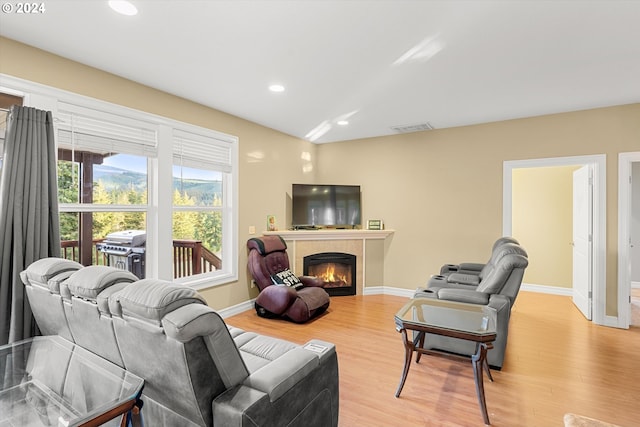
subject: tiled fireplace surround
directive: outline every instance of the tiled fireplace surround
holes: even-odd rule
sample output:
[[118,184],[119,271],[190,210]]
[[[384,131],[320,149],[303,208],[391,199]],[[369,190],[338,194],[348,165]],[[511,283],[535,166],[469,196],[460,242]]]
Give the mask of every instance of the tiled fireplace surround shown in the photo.
[[356,255],[356,295],[362,295],[366,293],[366,288],[383,286],[384,274],[385,239],[392,234],[393,230],[330,230],[289,230],[270,232],[264,232],[265,235],[279,235],[286,241],[288,248],[287,250],[295,275],[303,275],[303,263],[304,257],[312,254],[328,252],[341,252]]

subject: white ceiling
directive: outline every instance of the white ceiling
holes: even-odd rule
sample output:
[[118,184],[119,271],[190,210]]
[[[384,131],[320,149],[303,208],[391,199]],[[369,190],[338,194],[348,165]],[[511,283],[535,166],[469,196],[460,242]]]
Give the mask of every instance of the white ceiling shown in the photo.
[[[115,14],[104,1],[46,1],[44,14],[1,13],[0,22],[1,35],[287,133],[320,143],[394,134],[393,126],[429,123],[436,129],[598,107],[640,102],[640,1],[515,0],[507,1],[335,1],[309,0],[287,1],[133,1],[140,12],[134,18]],[[276,81],[287,87],[283,93],[270,93],[266,87]],[[336,121],[347,117],[350,125],[338,126]]]

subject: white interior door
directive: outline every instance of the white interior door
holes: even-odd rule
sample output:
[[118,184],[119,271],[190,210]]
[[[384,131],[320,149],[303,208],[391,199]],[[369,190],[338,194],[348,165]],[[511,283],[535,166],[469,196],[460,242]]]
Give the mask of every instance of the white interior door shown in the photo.
[[630,192],[631,197],[630,224],[629,251],[630,271],[630,280],[633,287],[640,287],[640,161],[631,163],[631,177],[630,181],[631,185]]
[[573,175],[573,302],[589,321],[592,317],[592,208],[592,187],[591,170],[590,166],[586,165],[575,171]]

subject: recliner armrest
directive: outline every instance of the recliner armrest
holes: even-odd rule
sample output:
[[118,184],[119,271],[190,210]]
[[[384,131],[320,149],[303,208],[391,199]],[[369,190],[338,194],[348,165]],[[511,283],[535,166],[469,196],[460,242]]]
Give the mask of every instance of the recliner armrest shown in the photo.
[[445,300],[461,302],[482,305],[488,305],[490,300],[490,294],[475,291],[471,290],[462,289],[446,288],[442,288],[437,291],[438,299]]
[[458,265],[459,270],[474,271],[478,272],[478,273],[483,269],[486,264],[480,263],[462,263]]
[[271,402],[275,401],[294,385],[305,377],[314,369],[319,365],[319,356],[302,348],[295,348],[256,371],[247,377],[243,383],[244,385],[261,391],[268,394]]
[[324,283],[322,279],[318,277],[314,276],[298,276],[299,280],[302,282],[305,287],[323,287]]

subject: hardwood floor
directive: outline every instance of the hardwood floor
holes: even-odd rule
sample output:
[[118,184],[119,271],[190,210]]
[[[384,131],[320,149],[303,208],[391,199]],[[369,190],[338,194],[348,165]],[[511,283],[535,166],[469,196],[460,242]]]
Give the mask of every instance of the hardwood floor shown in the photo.
[[[492,425],[498,427],[535,426],[562,426],[564,413],[572,412],[628,427],[640,426],[640,327],[624,330],[595,325],[585,320],[567,297],[521,291],[512,312],[508,345],[505,363],[501,371],[492,371],[494,382],[484,381],[489,415]],[[340,379],[340,409],[339,426],[344,427],[378,426],[382,427],[409,426],[484,426],[476,398],[471,363],[434,356],[424,356],[419,364],[413,362],[400,398],[393,397],[403,368],[404,352],[400,334],[395,331],[393,316],[408,298],[385,295],[334,297],[328,312],[314,321],[300,325],[285,321],[258,318],[253,309],[224,320],[230,325],[303,344],[313,337],[335,343],[338,352]]]

